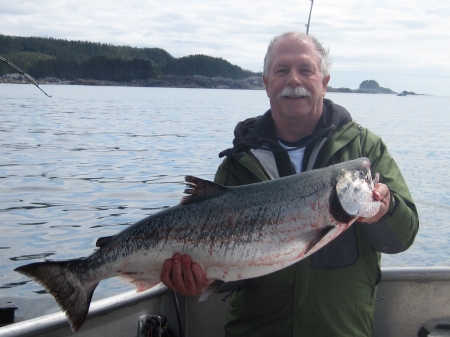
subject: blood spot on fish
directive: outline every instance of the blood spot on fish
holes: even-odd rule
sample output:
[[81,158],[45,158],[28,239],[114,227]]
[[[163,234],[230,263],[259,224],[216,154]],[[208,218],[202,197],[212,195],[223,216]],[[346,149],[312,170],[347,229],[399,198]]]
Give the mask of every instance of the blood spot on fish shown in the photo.
[[242,279],[243,277],[241,273],[240,272],[237,276],[238,279]]
[[312,229],[316,230],[320,228],[320,225],[318,224],[312,224],[310,225]]

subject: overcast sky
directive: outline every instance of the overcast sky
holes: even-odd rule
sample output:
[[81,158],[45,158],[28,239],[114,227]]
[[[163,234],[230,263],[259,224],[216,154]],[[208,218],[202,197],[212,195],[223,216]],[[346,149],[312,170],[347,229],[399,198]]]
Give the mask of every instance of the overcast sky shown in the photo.
[[[274,35],[293,30],[305,31],[311,4],[310,0],[259,1],[241,0],[119,0],[100,1],[96,0],[22,0],[18,1],[0,0],[0,34],[6,35],[47,37],[98,42],[137,47],[161,47],[175,57],[180,57],[193,54],[203,54],[223,58],[245,69],[256,71],[262,71],[262,61],[269,41]],[[374,79],[382,86],[398,92],[405,90],[434,95],[450,96],[450,0],[339,0],[315,0],[312,12],[310,32],[329,48],[333,59],[330,86],[356,89],[363,80]]]

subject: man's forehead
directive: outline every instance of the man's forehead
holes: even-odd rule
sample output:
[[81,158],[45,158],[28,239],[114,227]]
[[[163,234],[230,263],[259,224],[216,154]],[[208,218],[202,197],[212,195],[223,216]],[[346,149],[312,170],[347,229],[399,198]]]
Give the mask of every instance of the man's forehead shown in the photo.
[[[295,37],[283,37],[278,40],[274,43],[270,52],[271,61],[274,61],[275,59],[283,56],[283,54],[294,53],[300,55],[304,55],[313,56],[314,60],[313,63],[319,63],[319,55],[313,43],[306,39]],[[305,58],[305,62],[310,63],[306,60]]]
[[279,52],[281,50],[279,49],[284,49],[287,47],[302,47],[302,49],[308,49],[313,50],[318,56],[318,53],[314,46],[314,44],[310,40],[298,37],[293,37],[287,36],[289,37],[284,37],[280,38],[273,44],[271,52],[272,55]]

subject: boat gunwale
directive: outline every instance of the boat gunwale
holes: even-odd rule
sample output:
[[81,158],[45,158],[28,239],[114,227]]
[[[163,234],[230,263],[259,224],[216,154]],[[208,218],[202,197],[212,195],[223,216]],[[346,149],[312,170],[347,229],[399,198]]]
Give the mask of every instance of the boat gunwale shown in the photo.
[[381,282],[409,281],[423,282],[428,281],[450,281],[450,267],[388,267],[384,268],[381,268]]
[[[91,303],[88,316],[88,319],[105,314],[116,309],[136,304],[141,301],[157,297],[165,293],[169,289],[162,284],[158,284],[158,285],[146,291],[138,293],[134,290],[129,291],[121,294],[105,298]],[[0,328],[0,337],[24,336],[22,337],[31,336],[61,327],[69,324],[66,316],[62,311],[48,315],[42,316],[5,326]]]
[[[387,267],[381,269],[382,276],[381,283],[398,282],[441,282],[450,281],[450,267]],[[159,284],[151,289],[137,294],[134,290],[100,300],[91,303],[88,319],[107,314],[114,310],[129,306],[132,306],[142,301],[147,300],[163,295],[168,289],[165,285]],[[64,313],[58,312],[5,326],[0,328],[0,337],[27,336],[32,336],[68,325],[67,319]]]

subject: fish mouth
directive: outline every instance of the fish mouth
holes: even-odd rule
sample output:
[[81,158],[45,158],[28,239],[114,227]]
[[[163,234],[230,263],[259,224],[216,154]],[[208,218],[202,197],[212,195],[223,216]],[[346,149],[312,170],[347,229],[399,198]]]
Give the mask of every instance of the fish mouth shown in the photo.
[[374,190],[379,182],[380,175],[378,174],[380,173],[375,173],[375,174],[372,178],[370,168],[366,173],[365,175],[363,170],[362,172],[361,170],[360,175],[365,177],[362,179],[364,180],[372,191]]
[[371,188],[371,190],[374,190],[376,187],[378,185],[380,176],[379,173],[375,173],[375,176],[373,178],[370,176],[370,172],[368,173],[369,175],[370,181],[369,185]]

